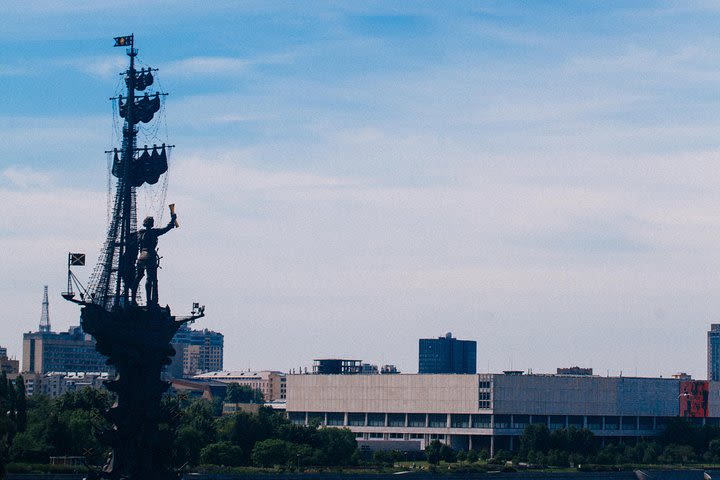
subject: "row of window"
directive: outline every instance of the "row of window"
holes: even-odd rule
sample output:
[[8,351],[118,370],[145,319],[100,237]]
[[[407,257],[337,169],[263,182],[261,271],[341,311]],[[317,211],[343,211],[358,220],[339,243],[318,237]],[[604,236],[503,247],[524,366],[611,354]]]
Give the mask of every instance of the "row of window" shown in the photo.
[[[364,439],[393,440],[422,440],[425,436],[425,434],[411,433],[410,434],[396,433],[364,432],[356,432],[355,435],[356,439]],[[436,440],[445,441],[445,434],[431,434],[427,436],[431,440]]]
[[[570,427],[598,430],[660,430],[665,428],[669,417],[635,416],[575,416],[553,415],[455,414],[425,414],[379,413],[307,412],[307,422],[335,426],[405,427],[418,428],[475,428],[522,429],[531,424],[544,424],[553,430]],[[288,417],[293,423],[304,424],[306,420],[306,412],[289,412]],[[707,424],[720,425],[720,419],[705,419]],[[702,423],[702,419],[697,419]]]

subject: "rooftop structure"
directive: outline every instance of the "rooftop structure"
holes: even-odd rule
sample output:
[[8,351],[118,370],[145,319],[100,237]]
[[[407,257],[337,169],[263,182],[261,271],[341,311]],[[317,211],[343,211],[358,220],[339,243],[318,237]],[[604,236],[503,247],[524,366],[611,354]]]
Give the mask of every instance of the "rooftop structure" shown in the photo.
[[559,375],[586,375],[593,376],[593,368],[583,368],[576,366],[572,367],[564,368],[557,368],[556,372]]
[[419,367],[418,372],[422,374],[426,373],[441,374],[472,374],[476,373],[477,342],[468,340],[459,340],[453,337],[449,331],[445,336],[432,339],[419,339]]
[[340,374],[344,375],[351,374],[357,374],[362,373],[362,360],[344,359],[315,359],[313,365],[313,374]]

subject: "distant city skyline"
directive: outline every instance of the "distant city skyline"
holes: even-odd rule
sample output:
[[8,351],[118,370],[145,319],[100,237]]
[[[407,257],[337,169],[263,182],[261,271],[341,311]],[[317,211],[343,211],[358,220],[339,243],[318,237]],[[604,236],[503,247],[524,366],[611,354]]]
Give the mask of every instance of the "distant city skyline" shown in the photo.
[[[0,338],[10,357],[20,358],[23,333],[38,328],[44,284],[49,286],[51,322],[57,332],[79,323],[78,308],[61,300],[68,251],[86,252],[88,265],[75,273],[87,280],[106,234],[107,151],[113,144],[112,96],[119,91],[126,56],[111,38],[134,33],[143,65],[157,68],[160,89],[170,92],[166,109],[167,137],[173,144],[166,203],[175,203],[181,227],[161,243],[160,300],[178,314],[188,313],[194,300],[207,306],[206,316],[194,326],[224,333],[226,369],[283,370],[311,365],[313,358],[354,358],[416,372],[419,340],[452,331],[457,338],[477,340],[477,372],[498,372],[509,369],[549,372],[577,364],[601,375],[669,376],[680,370],[702,379],[706,371],[706,331],[720,320],[720,203],[719,128],[720,5],[704,2],[662,1],[646,5],[602,2],[363,3],[167,2],[10,2],[0,18],[0,79],[4,102],[0,118],[0,247],[5,253],[0,295],[6,319]],[[168,215],[166,205],[141,192],[140,214]]]

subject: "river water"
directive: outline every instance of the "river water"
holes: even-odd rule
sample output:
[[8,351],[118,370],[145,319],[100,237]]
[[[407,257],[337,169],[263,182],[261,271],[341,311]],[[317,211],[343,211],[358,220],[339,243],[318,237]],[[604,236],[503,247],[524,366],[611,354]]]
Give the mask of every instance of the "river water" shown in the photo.
[[[630,471],[625,472],[604,472],[592,473],[588,472],[568,473],[546,473],[538,472],[451,474],[446,475],[415,472],[404,474],[334,474],[330,473],[314,474],[310,473],[302,474],[259,474],[237,475],[203,474],[186,474],[183,480],[410,480],[414,477],[418,480],[508,480],[516,479],[541,480],[638,480],[638,476]],[[647,480],[704,480],[704,470],[667,470],[659,471],[647,470]],[[82,480],[84,475],[70,474],[51,474],[45,475],[23,474],[7,474],[7,480]],[[707,472],[712,478],[720,480],[720,470],[708,470]]]

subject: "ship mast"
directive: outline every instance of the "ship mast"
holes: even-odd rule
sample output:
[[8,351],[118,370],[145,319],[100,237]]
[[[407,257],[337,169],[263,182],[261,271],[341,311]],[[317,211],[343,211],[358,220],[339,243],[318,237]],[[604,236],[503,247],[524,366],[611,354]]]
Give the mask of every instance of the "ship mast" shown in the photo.
[[[138,53],[131,41],[127,54],[130,58],[130,64],[126,74],[127,96],[127,111],[123,128],[122,156],[121,163],[123,171],[123,177],[127,180],[123,182],[122,201],[122,220],[119,247],[119,257],[118,268],[119,272],[126,272],[128,268],[134,268],[134,257],[132,265],[127,265],[129,255],[125,255],[130,238],[133,233],[136,217],[135,192],[129,181],[130,165],[133,160],[136,143],[137,129],[134,122],[135,98],[135,73],[134,60]],[[118,276],[113,307],[118,305],[122,300],[123,304],[127,303],[129,296],[129,286],[126,281],[121,282],[122,275]]]
[[145,183],[156,183],[160,175],[167,170],[166,144],[161,147],[153,146],[151,155],[148,148],[138,149],[136,143],[139,122],[148,123],[160,107],[160,93],[138,97],[136,90],[141,91],[153,83],[152,73],[155,69],[142,69],[139,73],[135,68],[135,58],[139,52],[134,47],[134,35],[115,38],[115,46],[126,46],[129,59],[129,67],[124,73],[126,93],[110,100],[118,101],[120,116],[124,118],[121,148],[107,153],[114,154],[112,172],[117,179],[111,219],[105,243],[98,262],[92,275],[89,288],[92,303],[98,304],[107,310],[115,309],[129,304],[135,272],[137,212],[136,207],[136,188]]

